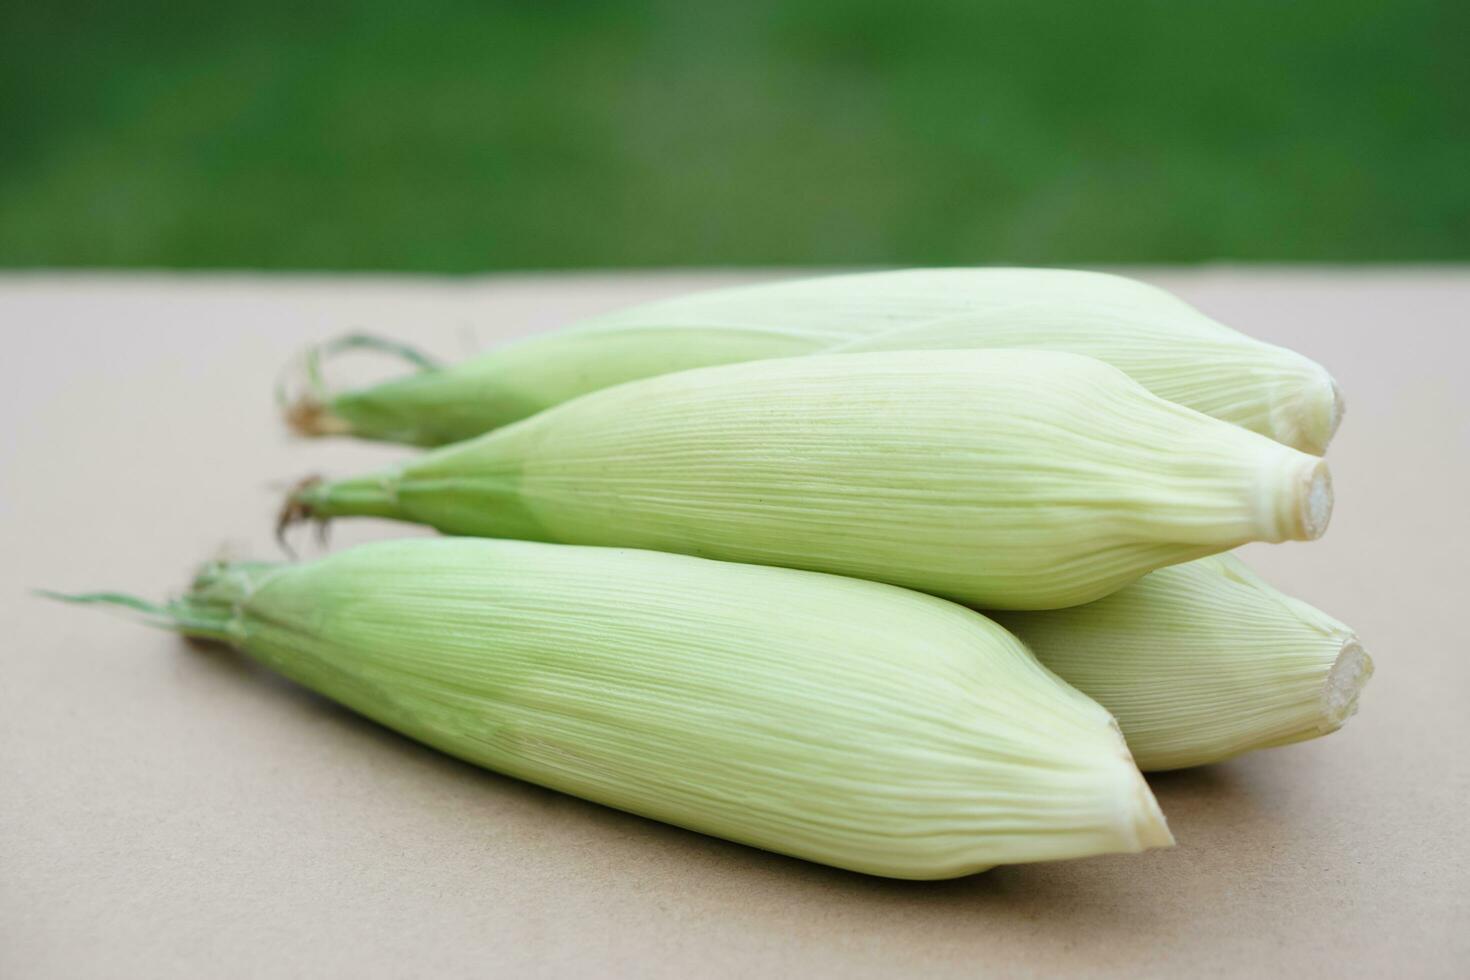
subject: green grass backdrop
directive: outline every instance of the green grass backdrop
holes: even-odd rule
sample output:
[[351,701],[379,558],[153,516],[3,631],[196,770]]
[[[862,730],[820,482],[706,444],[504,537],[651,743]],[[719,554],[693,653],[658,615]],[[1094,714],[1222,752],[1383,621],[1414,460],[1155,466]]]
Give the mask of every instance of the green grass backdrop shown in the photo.
[[116,2],[14,0],[0,5],[0,265],[428,270],[739,264],[1077,263],[1230,260],[1462,260],[1470,257],[1470,7],[1464,0],[1240,0],[1236,2],[753,0],[523,0]]

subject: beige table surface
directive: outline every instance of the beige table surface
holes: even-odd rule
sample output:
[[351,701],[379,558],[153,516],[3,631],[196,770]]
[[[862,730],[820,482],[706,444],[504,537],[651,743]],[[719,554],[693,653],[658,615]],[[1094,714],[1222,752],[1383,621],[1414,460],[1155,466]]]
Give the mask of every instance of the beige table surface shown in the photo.
[[[1328,739],[1151,780],[1179,841],[1172,851],[1011,868],[941,884],[869,879],[699,836],[499,777],[444,758],[216,651],[116,618],[33,599],[25,590],[120,588],[158,597],[180,587],[194,564],[226,547],[238,555],[276,557],[269,526],[281,483],[312,471],[342,474],[398,456],[399,448],[292,441],[275,421],[270,390],[277,368],[305,343],[358,327],[402,336],[446,357],[617,305],[752,275],[426,279],[0,275],[0,977],[785,976],[1470,976],[1470,707],[1470,556],[1466,512],[1470,505],[1470,270],[1141,271],[1230,324],[1318,357],[1344,384],[1350,410],[1331,454],[1339,500],[1330,534],[1314,545],[1252,546],[1246,556],[1273,581],[1355,624],[1378,664],[1356,720]],[[340,525],[332,546],[398,532],[385,522]]]

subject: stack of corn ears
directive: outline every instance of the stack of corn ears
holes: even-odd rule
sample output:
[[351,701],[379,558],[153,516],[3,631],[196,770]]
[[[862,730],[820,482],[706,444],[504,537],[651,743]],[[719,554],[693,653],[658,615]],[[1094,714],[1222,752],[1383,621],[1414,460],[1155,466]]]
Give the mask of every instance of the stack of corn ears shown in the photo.
[[[1173,840],[1140,771],[1199,765],[1332,732],[1352,714],[1372,664],[1350,628],[1267,585],[1225,551],[1251,541],[1313,540],[1326,530],[1333,496],[1323,454],[1343,411],[1338,387],[1318,364],[1215,323],[1166,293],[1116,276],[1048,270],[931,270],[844,276],[706,293],[637,307],[441,369],[408,349],[356,337],[311,354],[286,417],[303,434],[348,434],[438,448],[380,472],[297,488],[282,522],[364,515],[419,522],[462,537],[369,544],[310,564],[237,563],[208,566],[184,597],[161,606],[106,593],[72,599],[128,605],[159,626],[231,644],[290,677],[404,734],[487,768],[706,833],[853,870],[905,878],[948,878],[1000,864],[1143,850]],[[375,346],[405,355],[417,372],[368,389],[331,393],[322,379],[322,356],[347,346]]]

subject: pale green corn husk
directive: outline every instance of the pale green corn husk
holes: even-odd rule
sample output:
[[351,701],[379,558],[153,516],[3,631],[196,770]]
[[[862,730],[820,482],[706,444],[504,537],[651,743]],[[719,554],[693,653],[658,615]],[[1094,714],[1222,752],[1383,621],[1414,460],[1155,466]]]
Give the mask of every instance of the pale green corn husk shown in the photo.
[[998,865],[1134,850],[1173,843],[1160,812],[1107,712],[1042,668],[1017,640],[976,612],[906,590],[831,576],[645,552],[464,539],[421,539],[368,544],[308,565],[219,565],[206,570],[183,600],[158,608],[113,596],[81,597],[142,607],[159,625],[228,642],[289,677],[399,732],[472,763],[624,810],[751,845],[862,872],[905,878],[950,878]]
[[1046,665],[1115,714],[1141,769],[1165,770],[1216,762],[1253,750],[1302,741],[1337,731],[1356,710],[1359,694],[1374,665],[1350,628],[1318,610],[1271,587],[1234,556],[1221,555],[1157,571],[1109,597],[1077,608],[1039,613],[997,613],[995,619],[1019,636]]
[[1206,317],[1161,289],[1119,276],[1080,271],[1002,268],[915,270],[843,275],[697,293],[600,316],[575,327],[505,346],[450,368],[426,371],[397,381],[331,396],[320,384],[292,407],[292,422],[305,434],[346,434],[432,446],[467,439],[575,397],[610,385],[685,369],[763,358],[875,349],[1029,348],[1079,352],[1111,363],[1160,396],[1260,433],[1309,453],[1322,454],[1336,428],[1343,407],[1336,384],[1321,366],[1294,352],[1249,338]]
[[1042,351],[945,351],[868,353],[772,360],[681,372],[593,393],[478,439],[438,450],[370,476],[305,487],[296,494],[287,517],[373,515],[423,523],[451,533],[642,548],[840,573],[905,586],[987,608],[1056,608],[1098,599],[1153,569],[1260,540],[1310,539],[1323,532],[1331,508],[1330,483],[1322,460],[1153,396],[1116,369],[1084,356]]

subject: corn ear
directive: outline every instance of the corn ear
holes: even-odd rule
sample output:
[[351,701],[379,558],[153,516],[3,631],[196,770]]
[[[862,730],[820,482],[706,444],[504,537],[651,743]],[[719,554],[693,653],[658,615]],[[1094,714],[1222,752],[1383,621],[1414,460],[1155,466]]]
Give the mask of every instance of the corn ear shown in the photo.
[[510,344],[450,368],[429,370],[384,384],[332,395],[319,384],[290,408],[297,431],[436,445],[465,440],[596,389],[680,370],[763,358],[882,349],[1029,348],[1081,353],[1114,365],[1161,397],[1247,428],[1309,453],[1323,453],[1341,417],[1342,401],[1336,384],[1321,366],[1294,352],[1249,338],[1206,317],[1161,289],[1122,277],[1081,271],[1000,268],[912,270],[833,276],[691,294],[603,315],[565,330]]
[[1020,637],[1047,666],[1115,714],[1138,764],[1145,770],[1165,770],[1217,762],[1249,751],[1302,741],[1337,731],[1356,710],[1359,694],[1374,668],[1353,630],[1330,616],[1269,586],[1233,555],[1220,555],[1157,571],[1109,597],[1076,608],[1040,613],[996,613],[996,620]]
[[292,498],[285,519],[369,515],[424,523],[449,533],[641,548],[839,573],[905,586],[986,608],[1052,608],[1090,602],[1156,568],[1232,548],[1245,542],[1316,538],[1326,526],[1331,505],[1330,482],[1323,461],[1153,396],[1117,370],[1088,357],[1044,351],[875,352],[773,360],[677,373],[596,392],[467,443],[446,447],[372,475],[305,487]]
[[1168,846],[1171,837],[1109,714],[1038,664],[1018,641],[983,616],[943,600],[872,583],[788,570],[729,564],[666,554],[464,539],[419,539],[368,544],[308,565],[218,565],[205,569],[185,598],[162,608],[115,596],[79,598],[129,604],[161,626],[230,643],[277,671],[395,730],[469,762],[607,805],[743,843],[853,870],[902,878],[950,878],[996,865]]

